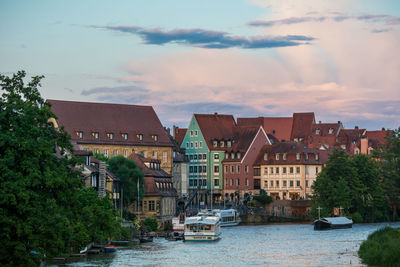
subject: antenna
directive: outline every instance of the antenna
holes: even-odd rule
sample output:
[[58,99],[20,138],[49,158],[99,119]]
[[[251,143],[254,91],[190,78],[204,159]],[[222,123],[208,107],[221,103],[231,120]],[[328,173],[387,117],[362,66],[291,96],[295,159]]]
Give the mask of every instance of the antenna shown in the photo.
[[318,216],[320,220],[320,210],[323,209],[319,206],[317,209],[318,211]]

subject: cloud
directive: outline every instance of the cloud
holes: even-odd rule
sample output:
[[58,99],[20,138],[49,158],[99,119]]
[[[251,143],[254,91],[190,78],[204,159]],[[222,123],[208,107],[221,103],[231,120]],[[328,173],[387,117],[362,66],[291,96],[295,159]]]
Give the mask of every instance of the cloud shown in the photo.
[[263,27],[270,27],[278,25],[289,25],[310,22],[323,22],[327,20],[335,21],[336,22],[340,22],[348,20],[355,20],[369,22],[382,22],[387,25],[400,25],[400,17],[389,15],[376,15],[372,14],[354,15],[349,15],[342,13],[338,12],[334,12],[335,16],[319,16],[291,17],[283,19],[271,20],[257,20],[249,22],[248,25],[252,26]]
[[86,96],[102,94],[109,94],[124,93],[128,92],[133,93],[137,93],[142,94],[147,92],[147,90],[136,86],[120,86],[118,87],[98,87],[90,89],[84,90],[81,93],[81,95]]
[[230,36],[227,32],[205,30],[201,29],[179,29],[168,31],[164,31],[160,29],[145,29],[141,27],[133,26],[90,26],[95,28],[99,28],[137,35],[143,39],[145,44],[162,45],[171,43],[188,45],[195,47],[214,49],[223,49],[235,47],[245,49],[268,48],[296,46],[302,45],[314,40],[314,38],[309,36],[297,35],[275,36],[256,36],[248,38],[241,36]]

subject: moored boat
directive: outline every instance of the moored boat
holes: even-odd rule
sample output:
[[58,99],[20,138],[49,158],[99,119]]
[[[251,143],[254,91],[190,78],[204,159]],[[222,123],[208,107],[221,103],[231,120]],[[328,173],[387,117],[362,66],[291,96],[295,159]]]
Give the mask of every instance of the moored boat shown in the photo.
[[179,216],[177,217],[172,218],[172,223],[173,235],[176,236],[183,236],[184,231],[185,215],[186,214],[179,214]]
[[221,219],[221,227],[230,226],[234,226],[238,225],[241,221],[240,217],[239,216],[239,212],[235,209],[227,209],[223,210],[213,210]]
[[219,216],[206,215],[204,216],[198,216],[190,217],[186,218],[184,226],[184,241],[215,241],[220,239],[221,234],[220,227],[221,221]]
[[337,229],[352,228],[353,221],[345,217],[325,217],[314,221],[314,230],[324,230]]
[[104,247],[104,252],[107,253],[112,253],[117,251],[117,248],[114,246],[108,246]]

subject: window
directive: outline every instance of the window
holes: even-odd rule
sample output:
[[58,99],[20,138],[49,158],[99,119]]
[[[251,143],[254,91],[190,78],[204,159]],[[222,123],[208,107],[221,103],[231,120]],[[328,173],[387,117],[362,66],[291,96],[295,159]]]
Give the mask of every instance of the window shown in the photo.
[[241,155],[239,151],[237,154],[237,159],[240,159],[241,157]]
[[308,171],[308,167],[306,165],[305,169],[305,173],[308,174],[309,172]]
[[217,141],[215,139],[213,142],[213,147],[217,147]]
[[198,131],[196,130],[195,130],[195,137],[199,136],[198,135]]
[[81,139],[83,138],[83,132],[82,131],[78,131],[77,133],[76,131],[76,134],[80,140]]
[[273,167],[270,167],[270,174],[273,174]]
[[196,140],[195,144],[195,148],[198,148],[198,142]]
[[152,151],[152,157],[155,159],[157,159],[157,151]]
[[231,186],[235,185],[234,184],[234,182],[232,178],[231,180]]
[[268,187],[268,181],[264,181],[264,185],[267,189]]
[[264,175],[267,175],[268,173],[268,168],[264,168]]
[[190,154],[189,156],[189,160],[193,160],[193,154]]
[[294,170],[294,168],[292,167],[290,167],[290,173],[293,174]]
[[123,156],[126,157],[127,157],[127,150],[125,149],[123,149]]
[[94,148],[93,151],[94,154],[99,154],[99,150],[96,148]]
[[193,166],[189,166],[189,172],[192,173],[193,173]]
[[198,157],[199,160],[203,159],[202,158],[202,154],[199,154]]
[[224,141],[220,141],[220,147],[224,147]]
[[214,181],[214,186],[219,186],[219,181],[220,180],[216,179]]
[[149,200],[149,206],[148,210],[150,211],[154,211],[155,209],[155,201],[153,200]]
[[199,143],[199,147],[202,148],[203,147],[202,142],[201,140]]
[[227,141],[227,146],[230,147],[231,147],[231,141]]
[[99,133],[97,132],[92,132],[92,136],[96,139],[100,138],[99,137]]
[[273,186],[274,183],[272,179],[270,182],[270,187],[274,187]]
[[231,164],[231,173],[234,173],[234,169],[235,169],[233,164],[232,166]]
[[283,154],[283,160],[287,160],[287,154],[285,154],[287,153]]
[[300,172],[300,167],[296,167],[296,173],[299,174]]
[[245,181],[245,185],[248,186],[249,185],[248,180],[248,178],[246,178]]
[[[123,139],[126,140],[128,139],[128,134],[127,133],[123,133],[122,136]],[[142,140],[143,138],[143,136],[142,135],[138,135],[142,137],[138,139]]]
[[278,154],[276,154],[276,160],[279,160],[280,155]]
[[154,135],[152,136],[155,142],[156,141],[158,140],[158,135]]
[[306,187],[309,187],[308,180],[306,180]]
[[264,161],[267,161],[268,159],[268,153],[264,153]]
[[190,133],[190,137],[193,137],[193,130],[191,130]]
[[261,171],[260,168],[258,168],[254,167],[253,170],[253,175],[256,176],[260,176],[261,175]]
[[189,142],[186,142],[186,148],[189,148]]
[[232,152],[231,155],[231,159],[234,159],[235,155],[236,154]]
[[113,152],[113,156],[117,156],[118,154],[118,150],[115,149]]
[[334,129],[333,128],[329,128],[328,133],[328,134],[332,134]]
[[207,155],[205,154],[203,154],[203,160],[206,160],[207,159]]
[[315,160],[318,161],[319,159],[319,154],[315,154]]
[[299,161],[300,159],[300,153],[296,153],[296,160]]
[[225,165],[225,173],[227,173],[229,169],[229,166]]
[[197,173],[197,166],[193,166],[193,172],[196,173]]
[[287,181],[285,179],[283,182],[283,187],[287,187]]
[[275,183],[276,187],[279,187],[279,180],[276,180]]
[[190,142],[190,148],[193,148],[193,142]]
[[319,135],[320,133],[320,129],[318,127],[315,132],[316,135]]
[[203,168],[203,172],[206,173],[206,166],[201,167]]
[[248,165],[246,165],[245,168],[245,173],[248,173],[249,171]]
[[240,186],[240,179],[238,177],[237,182],[237,186]]
[[111,140],[113,139],[113,133],[107,133],[107,137]]
[[237,173],[240,173],[240,165],[237,165]]
[[215,153],[214,155],[214,159],[217,160],[219,159],[219,154]]
[[214,173],[219,173],[219,166],[214,166]]
[[165,163],[167,162],[167,152],[163,152],[162,157],[162,162]]
[[189,181],[189,186],[193,186],[193,180],[191,178]]
[[108,149],[105,149],[104,151],[104,155],[107,159],[108,157]]
[[91,178],[91,183],[92,187],[97,187],[97,179],[96,175],[93,175],[92,173]]
[[207,180],[203,180],[203,186],[207,186]]
[[279,167],[276,167],[276,174],[279,174]]
[[296,186],[299,187],[300,187],[300,181],[298,179],[296,182]]
[[197,186],[197,180],[194,180],[194,186]]
[[229,159],[229,156],[227,152],[225,155],[225,159]]
[[290,187],[293,187],[294,184],[292,179],[290,182]]

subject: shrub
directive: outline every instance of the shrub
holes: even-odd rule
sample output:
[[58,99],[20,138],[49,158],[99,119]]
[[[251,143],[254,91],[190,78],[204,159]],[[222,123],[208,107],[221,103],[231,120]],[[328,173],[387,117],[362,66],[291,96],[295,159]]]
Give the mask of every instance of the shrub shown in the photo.
[[253,196],[253,199],[260,203],[260,204],[265,205],[273,202],[273,200],[271,196],[267,195],[256,195],[258,196]]
[[353,216],[351,216],[354,223],[361,223],[363,222],[363,218],[360,213],[356,212],[351,215]]
[[142,223],[144,230],[148,232],[153,232],[158,230],[158,223],[157,219],[153,218],[145,218],[145,219]]

